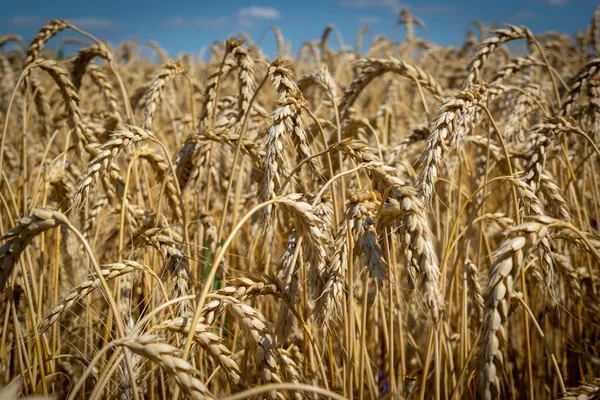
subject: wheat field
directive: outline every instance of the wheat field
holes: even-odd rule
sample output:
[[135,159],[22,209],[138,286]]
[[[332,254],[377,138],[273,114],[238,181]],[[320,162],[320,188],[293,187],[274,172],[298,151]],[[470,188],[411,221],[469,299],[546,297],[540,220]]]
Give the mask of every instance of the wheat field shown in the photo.
[[[246,33],[213,43],[204,59],[184,53],[174,60],[156,42],[108,44],[65,20],[49,21],[28,45],[17,35],[0,36],[0,235],[0,397],[75,399],[460,399],[533,398],[597,399],[600,394],[600,239],[600,73],[600,7],[574,37],[552,32],[535,35],[525,26],[486,26],[477,22],[461,47],[441,47],[421,39],[413,30],[424,22],[404,9],[398,19],[407,39],[397,43],[381,35],[364,42],[368,27],[359,32],[355,45],[334,50],[336,26],[328,25],[319,39],[304,43],[293,55],[280,27],[271,28],[277,42],[277,57],[268,57]],[[75,54],[64,56],[45,45],[51,40],[80,47]],[[151,47],[153,58],[139,56],[142,47]]]

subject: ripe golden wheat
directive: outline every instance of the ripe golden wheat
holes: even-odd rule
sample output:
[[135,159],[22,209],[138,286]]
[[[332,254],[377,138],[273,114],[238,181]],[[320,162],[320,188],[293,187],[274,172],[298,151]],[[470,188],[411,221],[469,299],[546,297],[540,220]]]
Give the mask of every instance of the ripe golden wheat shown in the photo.
[[[49,21],[26,48],[17,35],[0,36],[0,297],[0,398],[39,395],[61,398],[329,399],[596,398],[600,393],[600,200],[600,7],[575,38],[553,32],[535,35],[525,26],[489,27],[479,23],[460,48],[441,47],[420,39],[414,28],[425,23],[404,9],[397,22],[406,28],[406,40],[398,43],[377,35],[368,46],[363,28],[353,48],[332,49],[327,40],[337,29],[329,24],[318,40],[305,42],[294,57],[282,29],[273,26],[278,57],[271,61],[246,33],[212,44],[206,61],[184,53],[173,60],[156,42],[148,42],[160,63],[137,56],[135,41],[113,47],[64,20]],[[74,58],[62,59],[45,45],[66,30],[79,36],[63,40],[81,45]]]

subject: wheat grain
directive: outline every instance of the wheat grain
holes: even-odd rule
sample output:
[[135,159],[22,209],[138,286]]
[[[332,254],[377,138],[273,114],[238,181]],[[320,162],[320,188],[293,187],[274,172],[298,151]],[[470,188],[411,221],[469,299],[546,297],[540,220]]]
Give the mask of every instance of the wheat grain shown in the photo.
[[191,398],[201,400],[214,398],[202,382],[192,376],[194,369],[191,364],[175,356],[177,349],[165,343],[160,342],[157,337],[149,335],[144,335],[123,339],[117,343],[126,347],[133,352],[141,356],[150,360],[160,366],[168,374],[174,378],[181,390],[188,394]]

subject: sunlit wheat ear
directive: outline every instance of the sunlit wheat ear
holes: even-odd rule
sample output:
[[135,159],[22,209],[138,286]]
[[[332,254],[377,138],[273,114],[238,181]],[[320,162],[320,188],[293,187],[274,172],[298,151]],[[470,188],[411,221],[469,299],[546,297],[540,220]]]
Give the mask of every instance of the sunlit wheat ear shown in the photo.
[[530,55],[513,59],[507,64],[497,71],[491,81],[491,85],[495,85],[503,83],[514,75],[518,73],[526,70],[532,67],[542,67],[546,65],[543,62]]
[[366,59],[358,60],[355,64],[361,71],[346,90],[345,90],[339,105],[340,118],[343,120],[347,115],[349,110],[365,87],[376,78],[387,72],[392,72],[400,75],[419,83],[424,88],[433,94],[438,100],[442,100],[442,89],[438,82],[430,75],[419,68],[393,58],[384,60],[380,59]]
[[31,68],[40,68],[49,74],[58,86],[60,90],[68,117],[68,122],[69,128],[73,130],[76,147],[78,156],[83,156],[84,152],[89,152],[85,144],[93,141],[86,133],[81,118],[79,106],[80,100],[72,83],[67,72],[59,64],[54,61],[42,59],[37,59],[30,64]]
[[280,100],[299,90],[298,86],[294,81],[290,63],[283,60],[275,60],[270,65],[267,72],[271,78],[274,87],[278,95]]
[[140,106],[144,111],[144,116],[141,128],[148,130],[152,128],[152,124],[154,116],[160,103],[164,88],[169,81],[178,75],[185,75],[187,72],[178,61],[173,61],[163,66],[159,72],[154,78],[146,90],[141,101]]
[[209,302],[203,306],[201,313],[204,323],[211,326],[225,310],[226,312],[231,302],[248,301],[263,296],[273,296],[277,298],[283,298],[285,295],[275,282],[266,277],[262,277],[258,280],[254,280],[246,277],[244,278],[234,278],[228,279],[229,285],[214,292],[215,299]]
[[178,349],[161,341],[161,339],[152,335],[144,335],[121,339],[118,344],[124,346],[131,351],[151,361],[162,368],[169,376],[173,378],[181,390],[191,398],[201,400],[210,399],[214,398],[203,383],[192,375],[198,373],[190,363],[176,356],[179,351]]
[[[303,241],[302,248],[302,259],[306,262],[308,269],[307,275],[314,285],[308,289],[312,295],[319,295],[322,288],[322,277],[324,273],[328,248],[332,241],[331,237],[324,220],[317,215],[317,210],[310,204],[300,200],[301,195],[288,197],[279,203],[284,211],[293,218],[296,229],[288,239],[286,252],[283,257],[283,275],[289,301],[295,305],[298,287],[297,276],[298,264],[292,264],[296,250],[297,237],[301,237]],[[293,327],[293,320],[287,304],[281,300],[276,331],[279,337],[287,337]]]
[[183,221],[183,214],[181,202],[176,188],[171,170],[168,163],[163,156],[158,153],[156,149],[144,148],[138,152],[138,156],[148,162],[158,177],[158,182],[163,182],[165,189],[165,195],[172,210],[175,216],[178,221]]
[[232,54],[236,61],[238,72],[238,80],[239,84],[238,97],[237,121],[242,121],[245,113],[249,111],[250,102],[256,88],[256,83],[254,77],[254,61],[250,55],[249,49],[242,45],[244,41],[240,41],[239,44],[233,47]]
[[548,151],[555,138],[562,133],[570,132],[581,133],[580,129],[572,118],[553,117],[545,120],[543,124],[534,131],[535,137],[535,142],[527,154],[527,165],[525,169],[524,181],[531,186],[532,190],[536,193],[539,188],[541,177],[544,172]]
[[377,151],[369,146],[363,142],[356,140],[352,138],[347,138],[336,144],[335,148],[338,149],[348,156],[355,160],[358,163],[381,162],[381,161],[377,155]]
[[339,224],[335,236],[335,240],[332,251],[324,272],[325,283],[321,294],[317,296],[314,313],[317,323],[322,327],[327,328],[336,321],[333,320],[342,314],[342,299],[345,289],[346,275],[348,264],[349,249],[348,236],[348,227],[349,223],[345,217]]
[[52,164],[45,169],[43,178],[49,188],[49,199],[55,202],[59,211],[63,212],[69,209],[71,204],[72,184],[64,167],[64,165]]
[[492,32],[493,36],[491,36],[482,41],[479,46],[476,54],[467,68],[467,75],[463,83],[463,88],[467,88],[477,82],[480,78],[481,71],[483,66],[490,54],[494,52],[499,46],[507,42],[533,36],[527,27],[519,27],[507,24],[507,29],[499,29]]
[[597,394],[600,389],[600,378],[594,378],[589,382],[583,383],[576,387],[571,388],[567,388],[567,393],[565,393],[559,398],[562,400],[571,400],[592,399]]
[[[269,128],[266,135],[266,153],[261,165],[263,172],[262,180],[259,191],[259,198],[263,201],[271,200],[276,197],[279,193],[282,177],[286,171],[284,153],[292,130],[293,122],[291,116],[295,113],[299,112],[296,101],[287,98],[278,101],[278,106],[273,113],[273,123]],[[270,219],[273,207],[274,206],[270,205],[264,208],[263,215],[266,220]]]
[[[24,64],[24,69],[31,65],[36,60],[37,60],[41,52],[49,40],[71,25],[65,20],[59,19],[57,20],[53,20],[49,22],[39,30],[37,34],[30,44],[28,48]],[[24,78],[27,78],[28,73]],[[27,79],[24,80],[27,82]]]
[[524,257],[531,251],[535,249],[540,240],[547,235],[548,229],[546,224],[534,222],[528,222],[510,229],[506,233],[506,238],[494,253],[494,263],[491,268],[484,295],[485,301],[482,336],[479,345],[478,394],[483,398],[498,398],[501,394],[500,376],[504,367],[504,347],[509,339],[506,325],[509,313],[510,305],[509,295],[513,289],[514,282],[518,277],[523,266]]
[[394,51],[395,45],[384,35],[376,35],[372,40],[371,45],[367,51],[364,57],[392,57]]
[[[4,54],[0,52],[0,81],[1,89],[0,93],[1,95],[0,99],[3,104],[3,109],[7,107],[9,100],[17,80],[16,72],[8,57]],[[22,93],[19,91],[14,95],[18,96]]]
[[254,279],[246,277],[236,278],[232,278],[228,280],[229,285],[219,290],[215,293],[225,296],[231,296],[242,301],[247,301],[259,296],[266,296],[270,295],[278,297],[282,296],[280,289],[274,281],[266,276],[262,276],[258,279]]
[[68,220],[66,216],[59,212],[46,209],[34,208],[31,215],[18,220],[18,225],[7,232],[1,238],[6,241],[0,248],[0,290],[3,290],[13,270],[14,266],[23,252],[32,240],[38,235],[61,224],[67,224]]
[[562,255],[557,253],[553,253],[552,256],[554,260],[558,270],[566,283],[566,288],[567,286],[569,296],[572,296],[574,300],[579,300],[582,296],[582,289],[580,280],[576,270],[575,269],[568,258]]
[[[298,364],[293,358],[291,353],[284,348],[278,347],[277,350],[280,367],[285,376],[285,380],[294,383],[300,383],[301,379],[301,370]],[[302,394],[300,392],[296,392],[293,394],[294,398],[299,400],[303,398]]]
[[562,194],[562,190],[558,185],[555,178],[548,172],[546,172],[540,175],[540,188],[546,199],[554,209],[555,216],[566,222],[572,222],[572,218],[569,204]]
[[409,149],[411,145],[424,141],[428,138],[429,134],[429,128],[426,126],[420,126],[411,130],[406,137],[397,143],[393,149],[394,158],[395,160],[405,156],[405,151]]
[[502,129],[503,134],[508,142],[518,141],[524,143],[526,130],[529,129],[529,123],[532,116],[536,110],[536,104],[535,100],[541,101],[541,91],[539,85],[535,84],[530,84],[523,88],[524,93],[518,93],[514,104],[513,108],[507,116],[506,121]]
[[[88,280],[78,285],[65,294],[58,304],[49,309],[43,317],[38,329],[38,333],[43,333],[62,318],[79,301],[83,300],[91,293],[100,286],[100,279],[92,277]],[[124,260],[123,263],[118,263],[102,265],[102,273],[104,278],[107,282],[119,277],[130,273],[135,270],[146,270],[149,268],[132,260]]]
[[21,36],[14,34],[8,34],[0,37],[0,49],[1,49],[7,44],[14,41],[15,42],[22,42],[23,40]]
[[[285,250],[282,257],[282,264],[280,274],[281,279],[284,283],[284,289],[287,293],[291,305],[295,307],[298,288],[298,273],[300,269],[300,264],[297,259],[293,258],[296,252],[298,237],[297,232],[294,230],[287,238]],[[286,341],[292,332],[293,326],[293,317],[287,305],[280,301],[279,309],[275,331],[276,336],[279,341]]]
[[[525,215],[529,215],[544,218],[546,214],[544,206],[538,197],[524,179],[511,180],[512,184],[515,185],[517,194],[524,207]],[[552,296],[556,298],[556,283],[555,274],[556,268],[552,254],[552,244],[549,237],[544,236],[540,240],[540,261],[543,273],[543,280],[549,289]]]
[[328,69],[326,65],[322,65],[315,71],[302,77],[302,78],[298,80],[297,84],[299,88],[303,93],[312,86],[320,87],[323,91],[328,102],[333,106],[337,100],[338,92],[337,84]]
[[98,219],[100,215],[109,205],[109,201],[107,197],[97,197],[94,201],[90,203],[87,214],[84,220],[83,228],[82,229],[82,233],[86,239],[89,239],[97,225]]
[[[269,67],[268,71],[278,96],[277,108],[273,112],[273,122],[266,134],[266,145],[267,149],[261,166],[263,170],[263,178],[259,194],[261,200],[265,201],[273,198],[279,194],[281,177],[286,170],[284,153],[287,146],[287,142],[290,138],[295,145],[298,162],[311,156],[311,152],[302,112],[307,105],[300,91],[293,78],[289,63],[276,59]],[[310,162],[311,170],[319,175],[320,169],[314,157]],[[271,214],[272,206],[266,206],[263,213],[266,221]]]
[[429,128],[430,132],[425,149],[421,155],[420,160],[422,167],[419,177],[419,198],[424,201],[428,200],[434,192],[434,186],[444,157],[452,146],[458,147],[466,135],[470,131],[473,120],[480,104],[484,104],[492,95],[497,95],[504,89],[482,85],[478,85],[468,90],[459,92],[450,100],[441,105],[436,117],[431,122]]
[[[241,327],[247,334],[254,352],[254,357],[259,368],[259,375],[264,382],[282,382],[278,361],[279,358],[276,351],[277,346],[269,329],[265,323],[264,317],[255,309],[239,301],[238,298],[251,297],[274,293],[272,285],[258,284],[250,280],[245,283],[252,283],[252,285],[243,287],[250,290],[241,296],[219,297],[212,301],[204,305],[202,312],[204,319],[204,323],[211,325],[222,312],[228,311],[233,318],[239,323]],[[274,391],[269,391],[269,396],[274,399],[283,398],[281,393]],[[232,289],[224,288],[215,293],[224,295]]]
[[277,48],[277,58],[281,59],[285,56],[284,51],[284,38],[282,33],[278,26],[274,25],[270,27],[270,28],[274,35],[276,40]]
[[481,323],[485,301],[484,303],[483,291],[478,276],[479,272],[477,267],[470,259],[466,259],[463,266],[469,292],[469,296],[471,300],[471,305],[473,312],[473,320]]
[[385,192],[389,187],[401,187],[406,186],[406,183],[396,176],[396,168],[384,164],[375,153],[375,150],[358,141],[348,138],[337,144],[334,148],[341,150],[344,154],[353,159],[356,163],[360,163],[368,172],[371,178],[377,186]]
[[[169,247],[167,250],[166,262],[165,269],[172,274],[174,282],[173,295],[175,297],[182,297],[190,294],[190,270],[188,260],[181,251],[173,247]],[[181,315],[190,315],[192,311],[192,307],[189,301],[186,300],[179,303],[178,310]]]
[[242,44],[238,41],[230,41],[226,49],[224,62],[221,67],[208,78],[208,83],[205,88],[204,95],[204,105],[200,117],[199,130],[212,129],[212,119],[216,104],[215,102],[218,94],[217,91],[220,82],[223,77],[236,67],[234,62],[229,55],[237,46]]
[[43,135],[46,136],[50,134],[50,120],[52,111],[48,102],[47,94],[43,86],[39,80],[32,76],[29,81],[29,84],[31,91],[34,95],[34,101],[37,113],[39,117]]
[[[255,309],[245,304],[232,301],[229,305],[229,311],[248,335],[249,339],[253,340],[254,356],[258,365],[260,378],[265,382],[269,382],[278,383],[282,382],[281,374],[279,366],[279,358],[276,349],[277,347],[273,337],[266,325],[264,317]],[[268,391],[270,399],[284,399],[283,395],[275,390]]]
[[370,191],[362,191],[354,194],[349,198],[348,215],[349,220],[352,231],[355,237],[354,257],[361,261],[362,266],[366,267],[369,272],[379,286],[383,280],[387,275],[387,264],[384,259],[383,255],[383,251],[379,244],[379,241],[376,229],[375,213],[381,201],[375,193]]
[[392,188],[389,198],[385,202],[382,209],[380,223],[384,226],[391,224],[400,224],[400,235],[404,248],[406,264],[412,279],[416,282],[422,297],[426,304],[434,323],[438,323],[445,308],[444,300],[440,287],[440,269],[434,247],[433,238],[429,225],[425,208],[417,195],[417,190],[413,187],[396,183]]
[[71,78],[76,91],[80,90],[83,78],[87,70],[95,57],[101,58],[109,62],[113,61],[112,54],[105,43],[101,42],[91,44],[87,47],[79,50],[78,55],[73,62],[73,65],[71,71]]
[[306,101],[298,91],[292,97],[297,105],[297,111],[292,116],[292,121],[293,125],[291,133],[291,137],[296,150],[296,161],[298,164],[307,159],[309,159],[308,163],[312,175],[319,179],[323,179],[322,168],[317,159],[311,156],[312,154],[309,136],[310,132],[306,127],[306,122],[304,118],[304,113],[308,106]]
[[[313,257],[313,262],[307,274],[308,284],[310,290],[313,298],[320,296],[324,287],[326,276],[326,258],[329,254],[333,242],[334,226],[332,221],[334,212],[332,205],[332,197],[324,195],[314,207],[314,215],[324,223],[319,224],[322,235],[322,242],[325,246],[325,258],[317,257]],[[304,253],[311,254],[314,252],[320,252],[319,246],[309,249]],[[311,246],[309,241],[308,245]]]
[[[233,385],[237,385],[241,383],[241,371],[237,362],[236,362],[232,353],[224,344],[224,340],[216,334],[210,331],[209,327],[199,322],[194,330],[194,341],[216,360],[227,376],[229,380]],[[164,329],[183,334],[189,334],[191,319],[184,317],[180,317],[175,319],[166,320],[154,329]]]
[[194,185],[199,177],[200,173],[200,169],[207,157],[210,147],[210,143],[203,138],[203,135],[199,134],[191,134],[186,140],[184,144],[177,154],[177,155],[174,161],[174,165],[179,186],[183,193],[188,188]]
[[379,224],[383,227],[398,223],[401,227],[400,234],[405,251],[406,263],[412,278],[419,283],[420,289],[435,322],[439,321],[441,311],[444,309],[444,302],[439,286],[440,271],[434,248],[432,235],[430,230],[425,208],[422,201],[418,198],[416,189],[410,186],[394,175],[396,170],[377,161],[377,157],[365,146],[355,142],[345,140],[340,145],[341,150],[365,166],[371,175],[373,180],[379,184],[384,191],[390,191],[382,209]]
[[129,145],[143,141],[153,139],[153,135],[148,131],[134,126],[128,126],[128,130],[114,132],[111,136],[110,140],[104,143],[99,149],[99,153],[90,161],[77,186],[73,198],[73,209],[78,209],[87,198],[99,179],[107,170],[115,158]]
[[[133,233],[133,237],[128,247],[133,248],[137,248],[141,246],[150,246],[155,248],[160,251],[164,259],[164,272],[172,275],[172,279],[174,283],[172,291],[174,297],[181,297],[189,294],[190,280],[190,275],[188,259],[185,256],[178,248],[183,241],[183,238],[175,232],[164,226],[155,227],[153,218],[148,225],[148,222]],[[189,300],[183,300],[177,304],[179,315],[188,315],[191,311],[191,305]]]
[[162,64],[166,64],[168,62],[169,58],[168,53],[156,42],[152,40],[148,40],[147,42],[146,40],[146,44],[154,50],[158,56]]
[[306,41],[303,43],[298,51],[296,58],[296,64],[300,64],[303,60],[308,59],[317,64],[322,62],[320,53],[317,41],[313,40],[314,41]]
[[562,103],[560,112],[560,116],[569,116],[574,105],[590,80],[597,74],[600,69],[600,58],[595,58],[587,63],[577,74],[570,84],[570,89]]
[[331,239],[329,235],[331,233],[325,228],[325,223],[321,218],[316,215],[316,210],[311,204],[301,201],[301,195],[297,194],[293,194],[285,197],[279,203],[286,212],[292,217],[298,233],[303,239],[306,247],[305,258],[313,268],[320,269],[325,261],[326,251],[326,247],[329,243]]
[[[204,254],[206,259],[205,263],[210,263],[214,258],[219,248],[218,239],[218,228],[214,217],[205,213],[201,213],[198,217],[204,229],[204,247],[205,245]],[[227,276],[227,264],[225,259],[223,259],[218,268],[217,273],[219,277]]]
[[[216,132],[216,134],[209,131],[205,131],[202,136],[202,139],[228,145],[233,149],[235,149],[240,135],[227,132],[226,130]],[[241,150],[243,154],[251,158],[254,163],[258,166],[261,163],[265,153],[263,149],[253,139],[243,139],[241,147]]]
[[400,10],[400,16],[402,17],[397,20],[396,24],[401,24],[405,25],[405,39],[408,44],[413,43],[415,39],[414,32],[414,25],[418,25],[421,29],[425,27],[425,23],[420,19],[412,15],[408,9],[404,8],[404,9]]

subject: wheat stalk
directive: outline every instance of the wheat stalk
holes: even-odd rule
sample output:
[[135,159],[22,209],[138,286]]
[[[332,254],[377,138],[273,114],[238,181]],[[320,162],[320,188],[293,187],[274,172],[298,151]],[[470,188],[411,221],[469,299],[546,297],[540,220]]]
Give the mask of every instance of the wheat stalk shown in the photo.
[[164,65],[158,74],[153,78],[151,83],[147,87],[140,103],[140,108],[144,109],[144,116],[141,128],[148,130],[152,129],[152,122],[157,109],[160,104],[164,88],[169,80],[178,75],[184,75],[188,73],[179,62],[175,61]]

